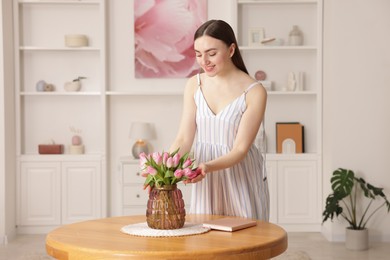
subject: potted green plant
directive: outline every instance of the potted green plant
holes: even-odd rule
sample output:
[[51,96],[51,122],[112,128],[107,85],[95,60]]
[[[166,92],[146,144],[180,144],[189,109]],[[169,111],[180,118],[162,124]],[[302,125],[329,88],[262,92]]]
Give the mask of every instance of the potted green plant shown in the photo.
[[[387,207],[387,212],[390,212],[390,203],[383,191],[383,188],[376,187],[366,182],[362,177],[358,178],[352,170],[340,168],[333,172],[333,176],[331,178],[331,187],[333,192],[326,198],[325,210],[323,212],[323,223],[329,219],[340,216],[346,220],[349,224],[346,230],[346,247],[355,250],[364,250],[368,248],[368,233],[367,224],[374,214],[378,212],[383,207]],[[358,199],[361,193],[369,200],[366,205],[361,207],[362,211],[358,209]],[[373,207],[373,203],[375,199],[380,199],[384,201],[374,208]],[[359,241],[354,233],[358,233],[362,240]]]

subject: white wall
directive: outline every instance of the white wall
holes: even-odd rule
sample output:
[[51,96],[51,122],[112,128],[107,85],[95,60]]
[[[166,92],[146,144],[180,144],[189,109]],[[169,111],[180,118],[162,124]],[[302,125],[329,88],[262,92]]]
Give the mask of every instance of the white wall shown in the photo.
[[[5,233],[5,192],[1,192],[5,190],[5,171],[2,166],[0,169],[0,244],[2,244],[4,239]],[[0,60],[0,118],[0,122],[4,122],[4,95],[4,63],[2,58]],[[4,57],[3,56],[4,49],[3,46],[3,22],[0,18],[0,57]],[[0,148],[5,147],[5,133],[4,124],[1,123],[0,132]],[[0,165],[5,165],[5,153],[4,149],[0,149]],[[2,1],[0,4],[0,14],[4,13],[3,12]]]
[[[332,172],[339,167],[350,168],[375,186],[384,187],[386,195],[390,198],[390,139],[389,135],[390,131],[390,37],[389,31],[390,21],[389,11],[390,7],[390,1],[386,0],[369,1],[365,0],[325,0],[324,71],[324,180],[324,200],[329,193],[330,189],[329,181]],[[385,215],[385,209],[369,224],[371,240],[385,240],[390,241],[390,214]],[[333,225],[325,224],[327,236],[333,240],[343,240],[346,223],[335,220]]]

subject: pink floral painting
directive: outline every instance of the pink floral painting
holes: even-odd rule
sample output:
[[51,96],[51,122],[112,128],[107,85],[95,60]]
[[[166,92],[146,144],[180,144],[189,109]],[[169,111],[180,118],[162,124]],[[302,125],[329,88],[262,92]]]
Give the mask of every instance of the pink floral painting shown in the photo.
[[182,78],[189,77],[198,72],[199,68],[196,62],[195,55],[193,48],[193,37],[196,30],[200,25],[206,21],[207,15],[207,0],[134,0],[134,15],[135,65],[135,78]]

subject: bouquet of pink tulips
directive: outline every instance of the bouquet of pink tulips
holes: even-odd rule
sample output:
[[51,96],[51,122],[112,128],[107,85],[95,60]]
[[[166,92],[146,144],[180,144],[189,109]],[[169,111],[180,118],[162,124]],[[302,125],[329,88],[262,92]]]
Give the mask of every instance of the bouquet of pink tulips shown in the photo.
[[172,153],[164,152],[162,153],[156,152],[149,154],[141,153],[139,162],[142,176],[146,178],[144,185],[152,187],[161,187],[165,185],[173,185],[181,181],[185,180],[189,180],[194,178],[201,173],[194,167],[194,159],[189,158],[189,153],[187,153],[182,156],[178,153],[179,149],[178,149]]

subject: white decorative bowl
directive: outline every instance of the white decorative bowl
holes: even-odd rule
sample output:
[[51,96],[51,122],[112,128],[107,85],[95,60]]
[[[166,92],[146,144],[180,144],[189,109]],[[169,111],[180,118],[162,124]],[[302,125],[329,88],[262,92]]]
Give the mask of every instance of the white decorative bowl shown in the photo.
[[81,82],[79,81],[73,81],[71,82],[66,82],[64,86],[64,89],[67,91],[79,91],[81,88]]
[[65,35],[65,46],[70,47],[81,47],[88,46],[88,39],[86,35],[78,34],[67,34],[69,35]]

